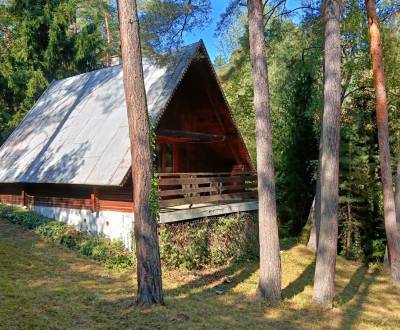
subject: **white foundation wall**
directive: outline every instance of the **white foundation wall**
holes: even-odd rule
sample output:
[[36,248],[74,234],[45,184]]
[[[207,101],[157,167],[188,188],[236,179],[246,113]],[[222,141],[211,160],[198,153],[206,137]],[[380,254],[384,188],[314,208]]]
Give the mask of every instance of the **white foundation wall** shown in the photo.
[[106,211],[92,212],[91,210],[83,209],[77,209],[42,206],[33,206],[32,210],[46,217],[57,220],[76,227],[79,231],[84,231],[92,235],[97,235],[102,234],[111,239],[121,240],[127,249],[131,250],[131,232],[133,229],[133,224],[134,216],[130,213],[111,211]]

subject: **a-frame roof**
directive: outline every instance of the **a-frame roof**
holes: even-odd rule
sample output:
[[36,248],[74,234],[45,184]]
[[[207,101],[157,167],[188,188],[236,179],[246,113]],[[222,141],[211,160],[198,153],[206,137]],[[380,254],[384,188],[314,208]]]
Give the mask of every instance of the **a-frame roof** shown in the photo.
[[[60,81],[54,81],[42,95],[17,128],[0,148],[0,183],[45,183],[103,185],[117,186],[121,184],[129,171],[131,164],[129,145],[128,124],[121,66],[116,66],[74,76]],[[206,52],[203,42],[200,42],[187,46],[178,51],[174,60],[163,66],[143,59],[143,66],[149,116],[153,124],[157,124],[189,66],[199,52]]]

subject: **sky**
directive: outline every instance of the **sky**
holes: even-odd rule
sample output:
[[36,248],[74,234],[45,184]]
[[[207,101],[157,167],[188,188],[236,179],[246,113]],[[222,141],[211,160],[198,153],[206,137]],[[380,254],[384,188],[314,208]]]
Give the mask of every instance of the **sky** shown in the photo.
[[[218,38],[214,36],[217,23],[219,20],[221,15],[225,10],[230,1],[231,0],[211,0],[212,8],[211,18],[211,22],[206,28],[199,30],[198,28],[190,33],[185,34],[184,39],[185,44],[188,44],[199,41],[199,39],[203,39],[206,46],[208,52],[210,56],[213,61],[218,54]],[[296,8],[301,5],[301,0],[287,0],[287,8],[290,9]]]

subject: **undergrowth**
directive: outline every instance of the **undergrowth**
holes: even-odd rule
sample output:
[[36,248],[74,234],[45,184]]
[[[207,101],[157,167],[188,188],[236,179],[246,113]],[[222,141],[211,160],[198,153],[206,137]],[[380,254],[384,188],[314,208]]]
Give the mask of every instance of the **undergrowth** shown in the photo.
[[161,225],[159,230],[160,238],[160,249],[161,259],[165,267],[173,269],[178,268],[191,270],[225,265],[230,263],[248,260],[256,260],[258,257],[258,225],[255,217],[251,214],[241,214],[215,218],[203,219],[195,221],[165,225]]
[[83,232],[78,231],[74,227],[58,221],[47,218],[34,212],[2,205],[0,205],[0,218],[5,219],[11,222],[32,230],[37,234],[47,240],[74,250],[90,258],[105,264],[108,268],[117,269],[132,268],[135,264],[133,254],[125,250],[121,241],[115,240],[111,240],[103,236],[91,236]]
[[[164,268],[177,269],[196,270],[211,267],[215,267],[242,261],[258,260],[258,228],[256,217],[252,214],[242,214],[223,217],[203,219],[189,222],[184,222],[173,224],[159,224],[160,257]],[[90,235],[62,222],[47,218],[32,211],[8,206],[0,205],[0,217],[31,230],[45,239],[64,246],[100,262],[113,269],[133,268],[136,264],[135,252],[126,251],[121,241],[111,240],[103,236],[94,236]]]

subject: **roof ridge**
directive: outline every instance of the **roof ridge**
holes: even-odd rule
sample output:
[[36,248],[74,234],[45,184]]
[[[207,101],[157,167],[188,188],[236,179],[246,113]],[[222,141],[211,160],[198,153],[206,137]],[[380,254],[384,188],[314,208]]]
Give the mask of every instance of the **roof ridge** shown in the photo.
[[[99,71],[105,70],[105,71],[109,70],[113,70],[117,68],[122,68],[122,64],[117,64],[119,65],[107,66],[103,67],[89,71],[80,73],[67,77],[57,80],[55,81],[64,81],[68,79],[74,78],[88,74],[92,74]],[[178,53],[187,49],[195,46],[196,44],[196,49],[200,44],[204,44],[202,38],[198,41],[187,45],[185,45],[172,51],[171,50],[171,54]],[[142,57],[142,62],[148,60],[152,61],[151,57]]]

